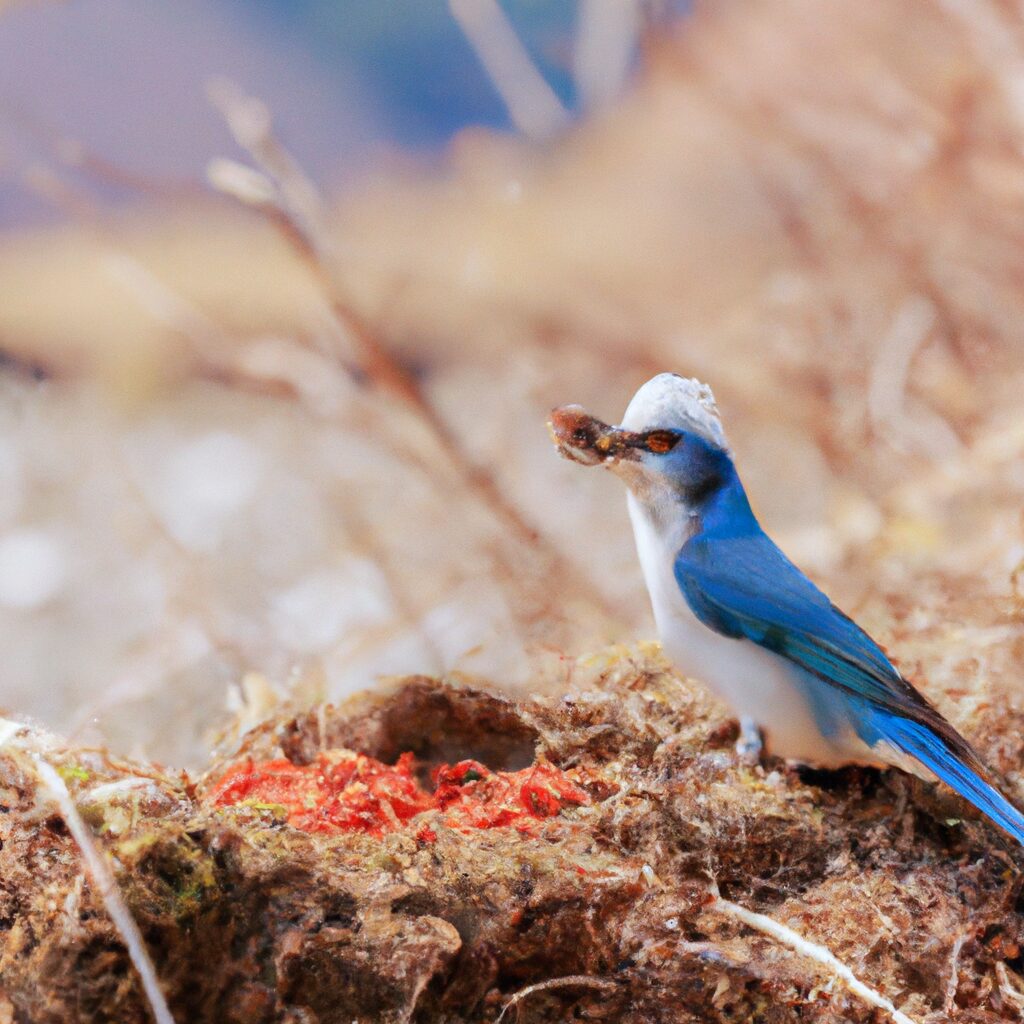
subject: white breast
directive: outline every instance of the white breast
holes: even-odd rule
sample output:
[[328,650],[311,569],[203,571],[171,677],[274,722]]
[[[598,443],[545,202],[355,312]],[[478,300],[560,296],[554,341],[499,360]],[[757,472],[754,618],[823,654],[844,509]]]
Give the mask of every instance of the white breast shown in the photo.
[[823,738],[799,686],[797,671],[787,660],[750,642],[721,636],[700,622],[689,608],[674,576],[674,559],[693,527],[677,510],[664,524],[653,523],[649,510],[630,493],[628,499],[638,552],[663,648],[676,667],[688,676],[704,682],[738,714],[751,716],[764,732],[768,751],[776,755],[826,766],[857,760],[875,761],[863,744],[848,735],[831,739]]

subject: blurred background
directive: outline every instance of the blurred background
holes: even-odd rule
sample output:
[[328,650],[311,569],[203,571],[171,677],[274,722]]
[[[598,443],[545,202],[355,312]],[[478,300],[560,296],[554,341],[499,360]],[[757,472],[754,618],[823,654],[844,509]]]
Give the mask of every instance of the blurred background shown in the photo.
[[86,742],[194,766],[241,691],[340,697],[391,673],[459,671],[516,690],[558,689],[587,652],[653,635],[619,482],[558,460],[545,434],[546,411],[572,400],[613,421],[646,377],[671,369],[711,383],[758,513],[790,554],[930,683],[932,697],[988,702],[1000,659],[1024,654],[1020,604],[1024,555],[1024,15],[997,0],[759,0],[745,5],[636,0],[267,0],[263,3],[0,0],[0,706]]

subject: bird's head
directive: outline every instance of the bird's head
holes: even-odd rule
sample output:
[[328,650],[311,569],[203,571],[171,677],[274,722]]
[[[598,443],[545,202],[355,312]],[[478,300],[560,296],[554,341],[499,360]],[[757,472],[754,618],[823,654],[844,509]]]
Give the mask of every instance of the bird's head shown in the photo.
[[705,384],[667,372],[650,379],[634,395],[619,426],[612,426],[592,416],[576,404],[553,409],[548,426],[560,454],[583,465],[601,465],[621,476],[633,494],[644,504],[663,507],[667,504],[693,509],[734,477],[732,460],[711,390]]

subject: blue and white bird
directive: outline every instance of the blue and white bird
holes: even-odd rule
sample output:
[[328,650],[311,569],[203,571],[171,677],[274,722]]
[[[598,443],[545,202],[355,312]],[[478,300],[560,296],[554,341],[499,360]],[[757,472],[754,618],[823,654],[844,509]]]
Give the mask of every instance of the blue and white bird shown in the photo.
[[1000,793],[969,743],[900,674],[877,643],[839,609],[781,551],[758,524],[736,470],[710,387],[666,372],[645,383],[630,402],[620,427],[607,425],[574,405],[553,410],[549,427],[561,453],[576,462],[608,467],[625,481],[636,544],[664,651],[683,673],[703,681],[728,702],[741,718],[741,747],[759,754],[761,735],[771,753],[825,768],[852,763],[895,766],[928,780],[941,779],[1024,845],[1024,815]]

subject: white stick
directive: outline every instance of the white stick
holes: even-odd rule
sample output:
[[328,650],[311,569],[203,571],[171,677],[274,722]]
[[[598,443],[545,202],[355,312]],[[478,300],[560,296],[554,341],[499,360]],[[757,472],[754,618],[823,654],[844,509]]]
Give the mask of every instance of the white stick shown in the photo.
[[898,1010],[890,1000],[858,979],[849,968],[825,947],[809,941],[785,925],[767,916],[754,912],[718,896],[713,904],[714,908],[775,939],[796,952],[828,967],[846,984],[849,989],[870,1004],[889,1013],[896,1024],[917,1024],[910,1017]]
[[475,51],[505,104],[516,127],[527,136],[541,140],[552,137],[568,125],[570,117],[553,90],[540,73],[496,0],[449,0],[450,11]]
[[625,89],[636,50],[641,23],[640,11],[636,0],[579,0],[576,36],[573,55],[573,70],[576,86],[584,106],[589,110],[604,108],[618,98]]
[[501,1024],[508,1010],[517,1005],[531,994],[535,992],[556,988],[576,986],[602,989],[607,990],[617,988],[612,980],[586,975],[574,975],[551,979],[529,985],[515,993],[503,1007],[494,1024]]
[[57,806],[70,832],[78,845],[92,881],[100,895],[109,916],[124,942],[131,960],[140,978],[155,1020],[159,1024],[175,1024],[137,924],[128,909],[107,863],[95,844],[90,830],[80,815],[63,780],[55,769],[35,753],[34,758],[37,775],[49,797]]

